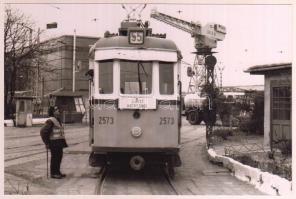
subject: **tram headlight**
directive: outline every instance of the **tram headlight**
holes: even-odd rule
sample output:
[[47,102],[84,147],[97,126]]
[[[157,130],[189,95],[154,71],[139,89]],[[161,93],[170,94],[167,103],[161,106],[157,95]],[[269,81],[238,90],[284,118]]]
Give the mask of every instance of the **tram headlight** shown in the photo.
[[134,127],[131,129],[131,133],[133,137],[137,138],[141,136],[142,134],[142,129],[139,127]]

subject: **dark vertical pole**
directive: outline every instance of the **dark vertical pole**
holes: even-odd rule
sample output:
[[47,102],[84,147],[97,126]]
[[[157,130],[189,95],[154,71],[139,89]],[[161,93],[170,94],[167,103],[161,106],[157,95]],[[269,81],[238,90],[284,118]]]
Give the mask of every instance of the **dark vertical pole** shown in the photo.
[[60,49],[60,55],[61,63],[59,64],[61,64],[60,68],[61,68],[60,72],[61,71],[60,76],[61,80],[60,78],[60,88],[64,87],[63,86],[62,84],[63,74],[63,56],[62,52],[63,48],[62,47],[64,46],[61,46]]
[[72,91],[74,94],[75,90],[75,78],[76,62],[76,29],[74,29],[73,42],[73,66],[71,67],[73,67],[72,71],[73,69],[72,73],[73,71],[72,78]]
[[37,76],[35,81],[36,81],[36,99],[37,113],[39,116],[40,112],[40,107],[41,107],[39,95],[39,81],[40,75],[39,77],[40,73],[40,55],[41,57],[40,49],[41,51],[40,42],[40,29],[39,27],[37,34],[37,42],[38,48],[37,55],[38,53],[37,61],[36,76]]
[[214,83],[215,85],[214,76],[214,68],[217,61],[215,57],[211,55],[209,55],[205,57],[206,77],[206,83],[205,87],[206,93],[208,97],[208,106],[206,110],[207,119],[206,124],[206,134],[207,146],[209,149],[212,145],[212,139],[213,125],[215,124],[216,118],[216,111],[214,103],[213,105],[214,95]]

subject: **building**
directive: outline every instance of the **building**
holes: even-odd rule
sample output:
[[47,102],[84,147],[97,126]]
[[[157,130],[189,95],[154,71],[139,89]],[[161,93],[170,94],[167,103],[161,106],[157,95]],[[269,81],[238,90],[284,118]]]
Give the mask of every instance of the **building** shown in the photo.
[[[42,91],[44,95],[55,92],[58,90],[68,91],[72,91],[73,79],[73,35],[63,35],[63,36],[56,38],[51,39],[43,42],[42,61],[42,67],[47,69],[47,72],[44,68],[44,73],[40,75],[39,79],[41,79],[43,83],[43,91]],[[88,55],[90,46],[94,44],[99,38],[93,37],[80,36],[76,36],[76,48],[75,52],[76,56],[76,62],[75,66],[76,70],[75,77],[75,91],[79,91],[88,94],[88,80],[85,74],[88,70],[89,63],[88,59]]]
[[[59,37],[48,40],[41,43],[42,47],[41,56],[34,89],[34,95],[37,99],[34,104],[34,113],[37,114],[41,112],[45,115],[47,114],[47,110],[50,103],[49,97],[54,97],[56,104],[66,116],[66,117],[77,118],[72,116],[83,111],[83,115],[88,105],[88,90],[89,86],[88,79],[85,75],[89,68],[89,61],[88,57],[90,46],[94,44],[99,39],[98,37],[76,36],[76,47],[74,52],[73,48],[74,40],[73,35],[64,35]],[[73,76],[73,58],[75,53],[75,76]],[[73,77],[75,78],[75,90],[73,93]]]
[[264,143],[265,147],[272,149],[279,148],[283,150],[290,148],[291,151],[291,147],[292,134],[291,127],[291,90],[292,74],[291,76],[292,64],[290,63],[279,63],[281,64],[259,65],[251,67],[245,71],[250,73],[252,75],[264,75],[264,139]]

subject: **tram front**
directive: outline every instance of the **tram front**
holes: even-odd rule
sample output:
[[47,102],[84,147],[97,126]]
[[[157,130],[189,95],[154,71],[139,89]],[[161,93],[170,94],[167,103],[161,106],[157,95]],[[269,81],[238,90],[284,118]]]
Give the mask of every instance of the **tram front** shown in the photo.
[[104,165],[108,162],[112,163],[118,161],[128,161],[133,169],[138,170],[146,163],[164,163],[172,167],[181,165],[179,154],[181,117],[180,100],[181,89],[180,80],[180,54],[174,42],[164,38],[158,38],[164,35],[153,35],[151,30],[148,26],[140,27],[138,22],[133,22],[123,21],[119,30],[119,35],[105,34],[105,37],[97,41],[90,51],[90,69],[93,70],[93,77],[90,83],[90,100],[91,104],[90,115],[90,144],[92,148],[92,153],[90,157],[90,164],[93,166],[99,166]]

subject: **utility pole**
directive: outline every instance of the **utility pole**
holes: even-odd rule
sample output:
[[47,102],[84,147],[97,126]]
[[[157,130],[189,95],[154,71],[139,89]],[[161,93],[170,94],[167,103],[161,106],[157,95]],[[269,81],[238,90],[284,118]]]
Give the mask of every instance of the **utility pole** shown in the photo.
[[44,83],[44,77],[42,77],[42,84],[41,97],[41,102],[43,105],[44,91],[44,85],[45,81]]
[[[40,57],[40,53],[38,53],[37,64],[37,70],[36,77],[37,75],[36,82],[36,96],[38,99],[39,91],[39,87],[40,71],[40,65],[39,61]],[[37,37],[37,44],[40,49],[40,28],[38,28]],[[31,42],[32,44],[32,41]]]
[[74,94],[75,91],[75,74],[76,66],[75,68],[76,64],[76,29],[74,29],[73,42],[73,80],[72,87],[73,85],[72,90]]

